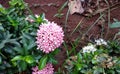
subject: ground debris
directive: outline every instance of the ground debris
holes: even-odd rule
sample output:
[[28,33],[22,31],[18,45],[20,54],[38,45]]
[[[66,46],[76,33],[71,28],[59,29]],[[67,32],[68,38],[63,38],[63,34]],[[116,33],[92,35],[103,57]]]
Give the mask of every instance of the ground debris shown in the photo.
[[81,14],[84,12],[84,8],[82,7],[81,0],[69,0],[68,7],[69,5],[70,14],[78,13]]

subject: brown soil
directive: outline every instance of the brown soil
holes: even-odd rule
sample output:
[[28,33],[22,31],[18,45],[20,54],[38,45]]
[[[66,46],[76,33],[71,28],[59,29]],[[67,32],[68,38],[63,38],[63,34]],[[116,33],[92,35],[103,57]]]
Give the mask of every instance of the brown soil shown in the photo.
[[[70,50],[71,48],[71,42],[74,42],[76,38],[80,37],[80,42],[77,48],[75,49],[79,50],[82,46],[86,45],[88,41],[93,41],[94,39],[101,38],[101,37],[107,40],[111,40],[114,37],[115,33],[119,30],[115,29],[110,29],[109,32],[107,31],[108,27],[107,25],[108,23],[108,18],[107,13],[105,13],[104,20],[103,20],[105,23],[106,24],[102,25],[103,24],[101,20],[92,27],[89,32],[85,35],[84,35],[91,25],[97,20],[100,15],[98,14],[95,15],[91,17],[87,17],[82,14],[83,15],[79,14],[75,14],[71,15],[68,16],[68,20],[66,26],[65,25],[66,14],[67,14],[68,9],[67,5],[62,11],[62,12],[64,15],[60,18],[54,17],[55,14],[59,12],[58,11],[60,8],[67,0],[25,0],[23,1],[27,2],[30,8],[33,12],[34,14],[38,14],[45,13],[45,15],[48,20],[56,22],[58,25],[62,26],[65,32],[65,37],[64,39],[67,44]],[[61,52],[56,56],[56,60],[57,59],[59,63],[55,66],[55,70],[56,70],[60,67],[61,67],[66,58],[66,50],[62,44],[61,48]],[[110,18],[111,22],[113,22],[113,18],[120,20],[120,8],[117,8],[115,9],[110,12],[111,14]],[[8,7],[8,0],[4,1],[5,0],[0,0],[0,3],[5,6]],[[82,19],[85,19],[82,22],[82,23],[72,35],[71,34],[74,30],[75,28]],[[115,5],[116,2],[115,1],[117,0],[108,0],[110,1],[114,1],[110,4],[112,5],[113,2]],[[104,29],[101,27],[104,26]],[[95,0],[92,2],[97,1]],[[120,4],[116,5],[119,6]],[[105,3],[104,5],[106,6]]]

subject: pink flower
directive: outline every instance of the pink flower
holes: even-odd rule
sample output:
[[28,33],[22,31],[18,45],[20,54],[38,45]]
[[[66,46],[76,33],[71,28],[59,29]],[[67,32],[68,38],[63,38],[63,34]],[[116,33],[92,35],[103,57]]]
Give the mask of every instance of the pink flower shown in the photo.
[[53,71],[54,69],[51,63],[49,63],[45,66],[46,67],[41,70],[39,70],[37,66],[32,68],[33,71],[32,74],[53,74],[55,72]]
[[43,52],[48,53],[55,50],[57,48],[63,43],[64,32],[63,32],[62,28],[55,23],[53,22],[47,22],[49,23],[45,23],[39,26],[39,30],[37,32],[37,38],[36,36],[37,41],[36,41],[38,49],[42,50]]

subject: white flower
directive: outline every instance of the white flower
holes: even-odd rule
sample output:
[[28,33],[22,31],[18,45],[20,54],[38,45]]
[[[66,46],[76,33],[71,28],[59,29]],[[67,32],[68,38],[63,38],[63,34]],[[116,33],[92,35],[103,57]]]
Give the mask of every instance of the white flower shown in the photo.
[[83,53],[87,53],[94,52],[97,50],[94,45],[89,45],[84,47],[83,48]]
[[101,39],[95,40],[97,46],[98,45],[107,45],[107,42],[103,39],[99,38]]

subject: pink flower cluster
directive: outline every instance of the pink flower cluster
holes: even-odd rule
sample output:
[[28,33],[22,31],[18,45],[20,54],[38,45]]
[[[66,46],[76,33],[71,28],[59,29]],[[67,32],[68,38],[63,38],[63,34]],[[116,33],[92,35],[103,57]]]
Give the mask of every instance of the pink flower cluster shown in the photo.
[[37,41],[36,41],[38,49],[42,50],[43,52],[48,53],[55,50],[57,48],[63,43],[64,31],[63,33],[62,27],[58,26],[56,23],[52,22],[47,22],[49,23],[44,23],[40,25],[38,30],[37,33],[37,38],[36,36]]
[[32,68],[33,71],[32,74],[53,74],[54,73],[54,69],[51,63],[49,63],[45,66],[46,67],[41,70],[39,70],[37,66]]

